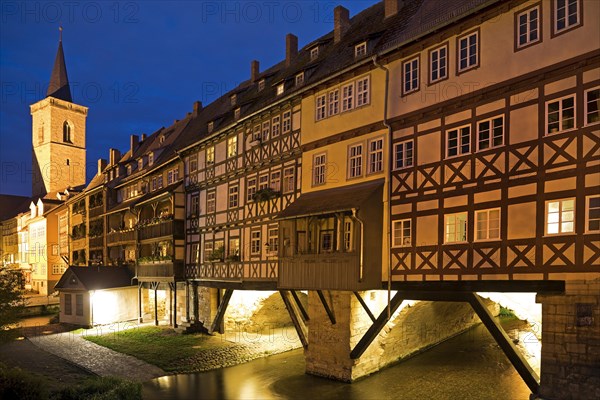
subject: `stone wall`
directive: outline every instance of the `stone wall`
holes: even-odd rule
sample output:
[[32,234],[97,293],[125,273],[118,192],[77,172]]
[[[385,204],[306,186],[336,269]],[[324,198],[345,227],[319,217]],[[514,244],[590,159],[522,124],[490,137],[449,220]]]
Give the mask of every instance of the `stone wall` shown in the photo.
[[537,295],[537,301],[542,304],[542,336],[541,379],[540,396],[545,399],[600,399],[600,278],[595,280],[567,281],[565,295]]
[[[481,322],[467,303],[411,302],[395,313],[390,321],[360,358],[356,360],[350,359],[350,353],[372,324],[371,319],[354,295],[348,292],[323,292],[335,315],[336,325],[331,323],[316,292],[309,292],[309,345],[306,353],[306,372],[312,374],[349,382],[371,374],[390,364],[419,352],[458,334]],[[376,318],[387,306],[387,291],[370,291],[359,293]],[[494,303],[488,301],[488,306],[492,308],[492,312],[496,315],[499,307]]]

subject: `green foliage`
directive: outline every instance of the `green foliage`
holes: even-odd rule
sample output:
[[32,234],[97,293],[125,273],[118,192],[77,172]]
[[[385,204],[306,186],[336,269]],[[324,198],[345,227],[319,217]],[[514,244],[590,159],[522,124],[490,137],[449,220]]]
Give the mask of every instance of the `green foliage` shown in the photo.
[[101,377],[99,378],[92,378],[85,381],[82,384],[75,387],[67,387],[51,396],[51,400],[77,400],[81,399],[98,400],[111,400],[115,399],[124,400],[138,400],[142,398],[141,393],[141,384],[113,377]]
[[499,315],[501,317],[515,317],[513,310],[500,306],[500,310]]
[[252,199],[258,202],[267,201],[278,197],[282,194],[280,192],[276,191],[271,188],[266,188],[259,190],[252,195]]
[[2,269],[0,272],[0,330],[4,330],[7,326],[16,322],[25,305],[24,293],[21,282],[22,280],[22,275],[20,271],[16,270]]
[[211,261],[223,261],[224,259],[225,251],[224,246],[220,246],[211,252],[208,256],[208,260]]
[[0,362],[0,399],[7,400],[40,400],[48,399],[48,393],[44,384],[43,380],[24,371],[18,368],[9,368]]

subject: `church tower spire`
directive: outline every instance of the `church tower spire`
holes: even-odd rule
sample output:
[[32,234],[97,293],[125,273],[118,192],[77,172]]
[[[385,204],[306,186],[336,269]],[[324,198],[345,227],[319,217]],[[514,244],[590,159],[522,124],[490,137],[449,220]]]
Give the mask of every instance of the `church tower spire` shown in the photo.
[[47,92],[47,97],[52,97],[67,101],[72,103],[72,98],[68,78],[62,42],[62,27],[59,27],[60,35],[59,40],[59,44]]

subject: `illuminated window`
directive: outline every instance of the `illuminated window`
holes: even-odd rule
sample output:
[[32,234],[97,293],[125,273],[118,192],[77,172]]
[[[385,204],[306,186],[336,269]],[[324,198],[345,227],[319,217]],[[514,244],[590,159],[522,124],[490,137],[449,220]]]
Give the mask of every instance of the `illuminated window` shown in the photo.
[[403,94],[407,94],[411,92],[415,91],[419,89],[419,59],[418,57],[407,61],[403,63]]
[[465,126],[455,129],[449,130],[447,133],[447,156],[451,157],[459,155],[468,154],[470,151],[470,126]]
[[280,83],[282,84],[277,85],[276,90],[276,94],[278,95],[282,95],[284,92],[284,83]]
[[209,165],[214,164],[215,158],[215,150],[214,146],[209,146],[206,150],[206,164]]
[[239,262],[240,252],[240,239],[238,238],[230,238],[229,241],[228,251],[228,255],[230,258],[237,257]]
[[314,156],[313,161],[313,185],[321,185],[325,183],[326,159],[326,154],[319,154]]
[[483,150],[494,147],[502,146],[504,142],[504,119],[502,116],[485,120],[478,123],[478,149]]
[[491,240],[500,238],[500,209],[490,209],[486,210],[475,211],[475,240]]
[[539,6],[535,6],[517,15],[516,23],[517,35],[517,47],[519,48],[524,47],[537,42],[540,40],[539,27]]
[[451,214],[445,216],[445,236],[444,243],[458,243],[467,241],[467,215],[466,211],[461,213]]
[[575,199],[563,199],[565,200],[547,201],[546,204],[546,234],[549,235],[574,232],[575,210]]
[[411,140],[395,144],[394,147],[394,169],[400,169],[408,167],[413,166],[413,147],[414,145],[412,140]]
[[392,235],[393,247],[411,246],[412,233],[411,226],[411,219],[406,219],[404,220],[393,221],[393,230]]
[[153,152],[150,152],[148,156],[148,162],[150,166],[153,165],[154,161],[154,156]]
[[479,49],[478,51],[479,43],[479,36],[478,32],[474,32],[462,37],[458,38],[458,43],[457,47],[458,53],[458,72],[463,72],[470,69],[477,67],[479,64]]
[[233,136],[227,139],[227,154],[228,158],[235,157],[237,154],[237,136]]
[[447,65],[447,60],[448,46],[444,45],[431,51],[429,54],[429,77],[430,83],[434,83],[441,80],[448,78]]
[[575,96],[569,96],[557,100],[553,100],[546,103],[546,134],[556,133],[573,129],[575,126]]

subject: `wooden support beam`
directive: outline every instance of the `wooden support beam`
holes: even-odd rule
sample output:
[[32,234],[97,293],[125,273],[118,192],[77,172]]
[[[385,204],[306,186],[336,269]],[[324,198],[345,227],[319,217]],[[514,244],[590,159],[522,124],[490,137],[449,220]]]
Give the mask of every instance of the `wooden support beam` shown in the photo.
[[336,323],[335,315],[329,306],[321,290],[317,290],[317,293],[332,324],[333,325],[337,324]]
[[138,323],[142,323],[143,322],[142,313],[142,283],[138,283]]
[[158,326],[158,317],[157,294],[158,283],[153,283],[154,289],[154,313],[155,325]]
[[219,304],[215,318],[210,328],[209,335],[218,330],[222,322],[229,302],[231,297],[234,290],[232,289],[226,289],[222,299]]
[[[360,340],[351,352],[350,355],[351,359],[358,359],[367,349],[372,342],[381,331],[388,321],[387,318],[388,313],[386,307]],[[390,307],[391,315],[395,312],[404,300],[402,294],[398,291],[391,300]]]
[[[565,289],[565,281],[559,281],[507,280],[483,280],[481,281],[440,281],[406,282],[396,281],[392,282],[392,290],[421,291],[435,291],[473,293],[474,292],[505,292],[509,293],[522,292],[545,294],[564,293]],[[387,281],[382,282],[381,288],[387,291]]]
[[376,319],[370,310],[368,306],[358,292],[354,291],[356,292],[353,292],[356,297],[361,305],[372,321],[372,322],[376,322]]
[[501,326],[487,308],[480,297],[475,293],[471,293],[465,295],[469,303],[498,344],[532,392],[533,394],[537,394],[539,390],[540,380],[536,373],[531,367],[527,361],[519,351]]
[[177,283],[175,282],[173,282],[173,327],[176,328],[178,327],[177,320]]
[[307,312],[301,302],[295,290],[290,290],[291,293],[296,303],[304,321],[309,321],[309,316]]
[[289,292],[285,290],[281,290],[279,291],[285,306],[289,314],[297,333],[300,340],[305,350],[308,346],[308,330],[301,319],[298,315],[290,298]]

